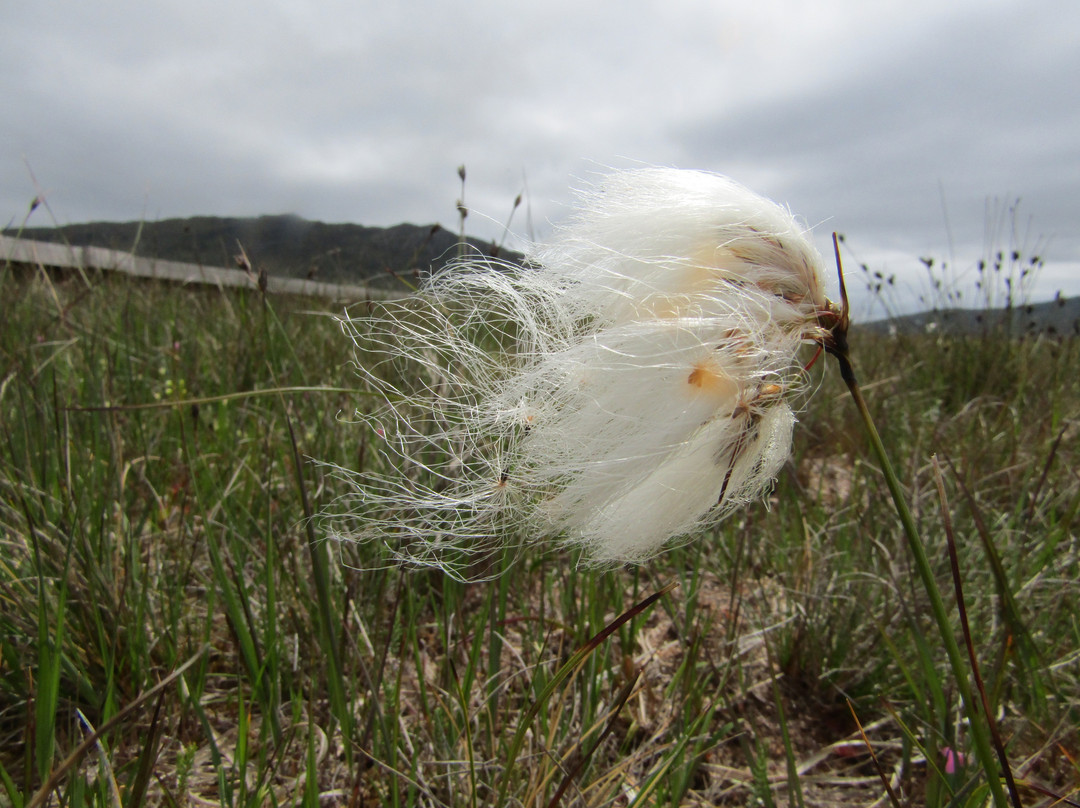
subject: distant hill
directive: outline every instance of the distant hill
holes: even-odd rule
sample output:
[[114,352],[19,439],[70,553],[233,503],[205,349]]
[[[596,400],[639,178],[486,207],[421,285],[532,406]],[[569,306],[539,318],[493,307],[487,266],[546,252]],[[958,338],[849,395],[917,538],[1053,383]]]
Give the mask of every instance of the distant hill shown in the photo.
[[[233,267],[241,246],[256,269],[265,269],[269,274],[293,278],[306,278],[327,283],[395,287],[395,275],[410,280],[441,268],[459,253],[459,236],[437,225],[402,224],[386,228],[310,221],[294,215],[268,215],[255,218],[198,217],[147,222],[95,222],[51,228],[7,229],[3,234],[34,240],[133,252],[139,256],[211,266]],[[1053,301],[998,310],[957,309],[939,310],[856,324],[859,329],[886,334],[938,333],[976,335],[1000,330],[1017,336],[1040,333],[1080,336],[1080,299],[1057,298]],[[497,248],[494,244],[469,238],[469,247],[472,252],[519,263],[522,255]]]
[[[390,228],[370,227],[353,224],[328,224],[291,215],[270,215],[253,218],[198,217],[147,222],[95,222],[51,228],[31,228],[3,231],[7,235],[42,241],[67,243],[74,246],[93,246],[132,252],[140,256],[214,266],[234,267],[241,247],[256,268],[264,268],[268,274],[334,283],[393,285],[393,275],[412,276],[438,269],[458,254],[459,236],[437,225],[401,224]],[[516,262],[522,257],[509,251],[499,251],[493,244],[469,239],[470,249]]]
[[861,328],[874,332],[895,334],[936,333],[955,335],[976,335],[995,332],[1007,333],[1016,336],[1043,334],[1067,336],[1080,336],[1080,298],[1070,299],[1060,296],[1053,301],[1036,304],[1025,304],[1006,309],[981,310],[975,309],[952,309],[924,312],[888,319],[859,324]]

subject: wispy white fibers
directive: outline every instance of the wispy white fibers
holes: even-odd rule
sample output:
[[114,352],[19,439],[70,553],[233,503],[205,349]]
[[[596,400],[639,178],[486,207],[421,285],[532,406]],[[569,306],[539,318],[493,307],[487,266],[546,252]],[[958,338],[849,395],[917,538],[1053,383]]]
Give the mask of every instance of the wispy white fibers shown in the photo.
[[787,210],[724,177],[703,172],[662,169],[645,169],[611,174],[601,184],[581,194],[581,209],[552,245],[537,249],[536,258],[553,278],[576,284],[577,292],[570,307],[583,316],[600,316],[612,322],[678,315],[703,316],[730,310],[732,286],[752,286],[768,294],[751,305],[765,305],[776,321],[794,332],[802,329],[807,313],[824,306],[824,291],[819,272],[821,258],[800,225]]
[[671,539],[688,535],[767,491],[789,453],[794,416],[788,401],[806,385],[796,351],[815,332],[817,315],[825,305],[818,254],[791,213],[721,176],[692,171],[647,169],[613,173],[582,195],[580,211],[549,245],[537,248],[524,267],[477,259],[460,262],[433,278],[414,300],[387,303],[371,316],[341,320],[356,344],[359,372],[384,404],[359,416],[372,430],[382,456],[376,471],[342,472],[352,485],[331,528],[342,539],[382,542],[399,560],[439,566],[458,578],[483,575],[482,561],[496,548],[551,539],[584,546],[586,561],[601,565],[644,561]]

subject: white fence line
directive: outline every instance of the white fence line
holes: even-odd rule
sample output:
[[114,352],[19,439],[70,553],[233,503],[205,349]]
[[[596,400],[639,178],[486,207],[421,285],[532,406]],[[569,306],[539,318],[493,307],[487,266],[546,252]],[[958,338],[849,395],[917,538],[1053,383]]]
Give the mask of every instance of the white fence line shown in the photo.
[[[184,285],[193,284],[223,287],[257,288],[256,278],[243,270],[140,257],[126,252],[90,246],[81,247],[22,239],[0,235],[0,262],[25,264],[62,269],[91,269],[116,272],[142,278],[166,280]],[[324,298],[334,300],[380,299],[404,296],[408,292],[392,292],[359,285],[346,285],[267,275],[267,290],[272,293]]]

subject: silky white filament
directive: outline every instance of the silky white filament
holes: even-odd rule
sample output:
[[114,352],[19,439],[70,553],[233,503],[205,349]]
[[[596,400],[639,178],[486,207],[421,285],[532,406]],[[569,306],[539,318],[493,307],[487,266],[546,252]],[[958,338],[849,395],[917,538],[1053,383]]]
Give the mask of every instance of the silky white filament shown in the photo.
[[825,302],[819,255],[791,213],[722,176],[693,171],[646,169],[613,173],[582,195],[580,211],[549,245],[536,249],[523,267],[482,259],[459,261],[432,279],[415,299],[386,303],[374,314],[340,321],[357,346],[357,369],[383,405],[357,414],[372,430],[382,458],[373,471],[341,472],[351,484],[330,530],[339,539],[382,542],[397,560],[441,567],[455,577],[483,577],[483,563],[497,548],[551,539],[584,547],[586,563],[605,565],[645,561],[674,538],[687,536],[767,492],[789,454],[795,418],[789,401],[806,387],[797,349],[812,335]]

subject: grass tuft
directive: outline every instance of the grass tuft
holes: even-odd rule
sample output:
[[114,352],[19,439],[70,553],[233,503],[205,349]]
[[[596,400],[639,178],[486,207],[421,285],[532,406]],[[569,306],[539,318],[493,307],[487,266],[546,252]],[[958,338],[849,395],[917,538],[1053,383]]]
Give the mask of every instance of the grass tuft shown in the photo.
[[[831,378],[800,417],[792,458],[768,503],[738,514],[711,533],[642,567],[601,573],[577,568],[571,551],[526,554],[505,578],[466,585],[430,572],[387,567],[372,546],[328,544],[313,519],[340,491],[311,456],[351,469],[385,462],[351,413],[366,405],[349,366],[351,348],[324,306],[242,290],[186,289],[101,275],[51,276],[39,268],[0,267],[0,654],[0,803],[13,805],[370,804],[402,806],[860,804],[886,799],[884,775],[901,804],[975,804],[988,798],[958,684],[876,457]],[[932,453],[939,453],[971,638],[987,701],[1024,805],[1053,795],[1075,801],[1080,775],[1076,727],[1080,720],[1080,544],[1076,529],[1080,495],[1080,342],[1062,337],[951,336],[851,336],[866,405],[896,466],[896,478],[926,549],[926,570],[943,593],[954,589]],[[944,599],[944,620],[956,637],[962,629],[952,598]]]

